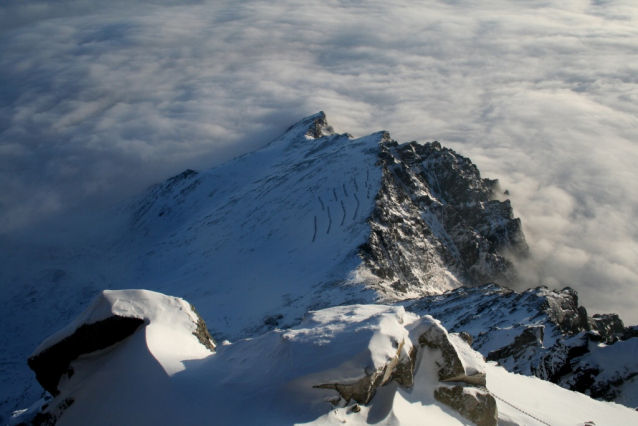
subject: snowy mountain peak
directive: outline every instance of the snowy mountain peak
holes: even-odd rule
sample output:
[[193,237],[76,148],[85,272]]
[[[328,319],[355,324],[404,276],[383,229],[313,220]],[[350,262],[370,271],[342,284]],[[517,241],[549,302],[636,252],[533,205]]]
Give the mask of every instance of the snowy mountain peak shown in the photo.
[[285,131],[283,135],[272,142],[275,143],[279,140],[298,140],[302,135],[306,139],[319,139],[326,136],[330,136],[335,134],[333,127],[328,123],[326,114],[322,111],[304,118],[291,126]]

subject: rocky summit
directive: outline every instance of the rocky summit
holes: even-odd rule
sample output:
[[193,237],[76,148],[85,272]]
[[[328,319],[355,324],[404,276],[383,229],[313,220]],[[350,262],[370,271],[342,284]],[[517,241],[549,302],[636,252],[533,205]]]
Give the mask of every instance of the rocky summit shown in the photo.
[[[593,418],[633,419],[630,409],[590,399],[613,401],[632,407],[638,405],[637,331],[612,314],[589,316],[573,290],[533,289],[518,293],[507,287],[518,283],[515,260],[530,257],[521,225],[495,179],[484,178],[470,160],[436,142],[399,144],[385,130],[358,138],[334,130],[322,112],[301,120],[265,147],[208,170],[187,170],[98,216],[92,233],[47,246],[32,255],[40,261],[18,275],[4,274],[8,286],[1,301],[6,362],[0,363],[0,424],[208,424],[211,406],[217,424],[414,424],[426,416],[434,424],[518,425],[535,418],[543,424],[576,424],[559,413],[592,413]],[[566,407],[530,413],[529,398],[536,398],[533,406],[551,407],[560,398]],[[563,388],[580,392],[576,397]]]

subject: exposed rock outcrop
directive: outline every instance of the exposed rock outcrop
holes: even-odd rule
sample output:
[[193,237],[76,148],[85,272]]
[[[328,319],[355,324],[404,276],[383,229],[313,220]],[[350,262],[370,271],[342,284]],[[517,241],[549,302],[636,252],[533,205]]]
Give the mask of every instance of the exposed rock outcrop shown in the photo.
[[495,399],[486,388],[486,374],[482,357],[471,349],[465,336],[458,334],[449,334],[439,321],[435,320],[430,316],[421,317],[421,323],[414,327],[411,336],[417,336],[418,348],[429,348],[441,353],[436,362],[438,369],[438,380],[444,384],[437,387],[434,393],[435,399],[447,405],[468,419],[480,426],[496,426],[498,418],[498,412]]
[[415,142],[399,145],[387,135],[380,146],[379,163],[383,171],[382,187],[376,197],[376,207],[369,220],[372,230],[369,242],[361,246],[360,252],[368,269],[387,283],[385,289],[389,295],[402,298],[407,295],[435,294],[462,285],[476,285],[492,280],[507,283],[515,279],[515,271],[512,264],[500,254],[504,251],[520,256],[527,256],[528,250],[519,219],[514,218],[509,201],[496,201],[494,190],[498,185],[497,181],[481,178],[478,170],[470,160],[435,142],[423,144]]

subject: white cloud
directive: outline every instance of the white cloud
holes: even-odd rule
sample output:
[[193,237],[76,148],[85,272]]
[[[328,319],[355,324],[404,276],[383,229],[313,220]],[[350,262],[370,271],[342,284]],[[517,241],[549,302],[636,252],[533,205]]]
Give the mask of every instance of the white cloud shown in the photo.
[[324,109],[337,130],[362,135],[385,128],[399,141],[436,139],[470,157],[486,176],[500,178],[523,222],[536,261],[525,274],[527,284],[573,285],[592,312],[618,310],[630,322],[638,322],[635,305],[638,300],[638,187],[635,170],[638,159],[638,7],[632,1],[493,1],[477,4],[471,1],[377,2],[338,1],[308,2],[282,1],[141,2],[104,2],[88,1],[6,2],[0,8],[0,79],[0,227],[4,233],[29,225],[51,213],[84,208],[88,204],[115,202],[186,168],[206,168],[264,144],[299,118]]

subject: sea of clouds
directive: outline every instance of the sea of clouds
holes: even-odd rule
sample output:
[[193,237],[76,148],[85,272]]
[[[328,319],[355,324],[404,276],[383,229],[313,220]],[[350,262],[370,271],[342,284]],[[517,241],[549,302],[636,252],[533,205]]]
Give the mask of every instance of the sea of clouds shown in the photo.
[[0,3],[0,236],[25,230],[52,216],[115,204],[151,185],[187,168],[208,168],[266,144],[298,119],[324,109],[336,130],[360,136],[384,129],[400,142],[437,140],[474,160],[485,177],[498,178],[522,220],[534,260],[520,266],[524,286],[575,287],[591,313],[616,311],[629,323],[638,323],[638,108],[638,4],[633,0],[553,0],[297,1],[188,1],[6,0]]

